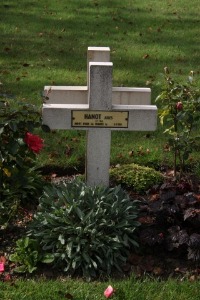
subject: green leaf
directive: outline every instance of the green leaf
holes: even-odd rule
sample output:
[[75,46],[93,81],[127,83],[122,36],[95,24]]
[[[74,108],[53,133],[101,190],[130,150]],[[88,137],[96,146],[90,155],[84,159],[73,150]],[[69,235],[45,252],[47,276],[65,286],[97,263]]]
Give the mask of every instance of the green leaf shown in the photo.
[[48,264],[53,262],[55,258],[53,254],[47,253],[43,255],[41,261],[43,263],[47,263]]
[[24,264],[23,266],[21,266],[14,268],[14,272],[19,273],[23,273],[27,272],[27,268]]
[[58,239],[61,243],[63,246],[65,244],[65,240],[62,234],[60,234],[58,238]]
[[85,261],[89,264],[91,263],[90,257],[89,257],[88,253],[84,252],[83,251],[82,255]]
[[18,127],[17,129],[17,124],[16,123],[11,121],[9,124],[10,129],[15,132],[16,130],[17,132]]
[[36,266],[28,266],[28,271],[29,273],[33,273],[37,268]]
[[91,259],[92,264],[95,269],[97,269],[98,268],[97,263],[93,260]]
[[82,222],[83,218],[84,220],[84,215],[80,209],[78,208],[80,207],[74,207],[74,209],[76,213]]
[[66,250],[68,257],[71,258],[72,254],[73,243],[71,242],[70,241],[67,245]]
[[14,253],[9,256],[9,260],[13,262],[19,262],[19,257],[17,253]]

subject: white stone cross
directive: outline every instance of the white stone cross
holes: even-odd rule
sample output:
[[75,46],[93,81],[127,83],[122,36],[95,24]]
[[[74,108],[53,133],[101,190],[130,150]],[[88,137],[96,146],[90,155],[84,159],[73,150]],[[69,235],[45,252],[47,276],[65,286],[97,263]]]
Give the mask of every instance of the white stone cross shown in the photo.
[[151,99],[151,90],[148,88],[136,88],[112,87],[112,71],[113,65],[110,61],[110,49],[107,47],[88,47],[88,86],[84,87],[78,87],[66,86],[62,87],[50,86],[45,86],[45,94],[48,98],[47,103],[43,104],[42,114],[43,118],[43,124],[48,126],[51,129],[68,129],[87,130],[86,176],[87,184],[90,186],[100,185],[109,186],[110,151],[111,141],[111,130],[148,131],[152,131],[156,129],[157,121],[157,106],[150,105]]

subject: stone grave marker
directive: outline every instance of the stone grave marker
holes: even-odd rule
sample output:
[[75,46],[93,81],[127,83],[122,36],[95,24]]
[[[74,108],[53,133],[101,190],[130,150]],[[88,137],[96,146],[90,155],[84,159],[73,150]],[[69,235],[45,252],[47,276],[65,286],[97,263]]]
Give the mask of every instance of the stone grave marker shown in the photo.
[[91,186],[100,185],[109,186],[110,149],[111,143],[111,130],[148,131],[152,131],[156,129],[157,121],[157,107],[150,104],[150,89],[146,88],[112,88],[112,73],[113,65],[110,61],[110,49],[107,47],[88,47],[88,85],[85,87],[70,86],[58,87],[51,86],[45,87],[45,96],[49,98],[43,105],[42,112],[43,120],[43,124],[48,126],[51,129],[62,129],[66,130],[70,129],[83,130],[87,130],[86,176],[87,184]]

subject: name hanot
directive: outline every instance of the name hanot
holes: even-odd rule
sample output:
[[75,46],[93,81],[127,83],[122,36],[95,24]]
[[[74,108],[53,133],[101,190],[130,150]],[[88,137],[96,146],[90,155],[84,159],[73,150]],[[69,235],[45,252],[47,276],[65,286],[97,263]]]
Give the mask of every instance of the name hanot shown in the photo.
[[88,114],[84,114],[84,119],[101,119],[101,114],[92,114],[86,113]]

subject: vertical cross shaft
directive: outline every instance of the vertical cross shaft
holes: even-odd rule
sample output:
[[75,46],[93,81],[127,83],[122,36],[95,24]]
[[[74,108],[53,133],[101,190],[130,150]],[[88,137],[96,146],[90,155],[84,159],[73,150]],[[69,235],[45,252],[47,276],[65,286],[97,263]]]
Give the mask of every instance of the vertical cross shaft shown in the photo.
[[[111,134],[111,130],[108,128],[92,128],[87,131],[86,173],[87,179],[86,177],[88,186],[100,185],[109,186],[109,178],[110,156]],[[91,62],[89,65],[89,105],[89,109],[94,110],[111,110],[112,106],[112,63],[108,62],[106,63],[98,63]]]

